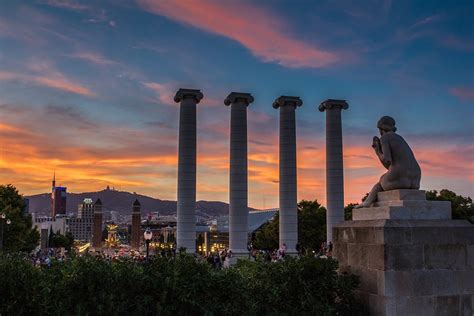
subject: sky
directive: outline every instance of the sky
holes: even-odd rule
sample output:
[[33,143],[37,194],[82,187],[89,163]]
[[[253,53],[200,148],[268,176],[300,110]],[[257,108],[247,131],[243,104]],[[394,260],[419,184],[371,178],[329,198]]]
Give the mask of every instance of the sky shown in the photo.
[[248,108],[249,206],[257,208],[278,207],[278,111],[272,108],[272,102],[280,95],[300,96],[304,103],[297,111],[298,199],[325,201],[325,115],[317,110],[319,103],[327,98],[346,99],[350,107],[342,113],[344,151],[345,203],[358,202],[385,171],[371,149],[372,137],[377,134],[376,121],[387,114],[395,118],[399,134],[410,144],[422,169],[422,190],[449,188],[459,194],[474,196],[474,1],[392,1],[388,0],[334,1],[140,0],[88,1],[70,0],[0,0],[0,184],[14,184],[25,195],[49,192],[54,169],[57,181],[71,192],[89,192],[109,187],[165,199],[176,200],[179,105],[172,100],[178,88],[200,89],[205,97],[197,107],[198,140],[197,199],[228,201],[230,110],[222,102],[231,91],[251,93],[256,100]]

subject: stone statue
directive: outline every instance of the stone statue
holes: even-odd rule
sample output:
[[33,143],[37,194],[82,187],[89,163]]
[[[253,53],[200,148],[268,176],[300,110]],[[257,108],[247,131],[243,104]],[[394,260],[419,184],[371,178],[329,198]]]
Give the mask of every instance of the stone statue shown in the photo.
[[413,189],[418,190],[420,186],[421,170],[412,151],[407,143],[400,135],[396,134],[395,120],[392,117],[384,116],[378,121],[377,126],[380,132],[381,137],[374,136],[372,146],[380,161],[389,172],[382,175],[378,183],[373,187],[366,200],[355,208],[369,207],[377,200],[377,192],[400,189]]

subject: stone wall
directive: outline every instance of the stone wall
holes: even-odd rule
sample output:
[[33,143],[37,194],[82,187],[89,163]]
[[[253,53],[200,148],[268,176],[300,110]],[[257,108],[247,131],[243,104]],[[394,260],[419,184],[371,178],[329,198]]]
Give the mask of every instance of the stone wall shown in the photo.
[[467,221],[459,220],[405,220],[380,219],[376,220],[367,220],[347,221],[336,226],[333,231],[334,245],[334,257],[340,262],[340,272],[350,272],[360,276],[361,284],[358,294],[373,315],[472,315],[474,295],[474,226]]

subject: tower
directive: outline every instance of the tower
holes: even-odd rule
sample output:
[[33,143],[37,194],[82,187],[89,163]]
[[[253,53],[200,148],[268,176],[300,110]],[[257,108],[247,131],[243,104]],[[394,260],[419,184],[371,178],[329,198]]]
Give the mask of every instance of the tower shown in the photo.
[[51,217],[55,218],[58,215],[66,215],[66,210],[67,192],[67,188],[65,187],[56,186],[55,173],[55,171],[54,171],[52,183],[51,204]]
[[95,202],[94,207],[93,228],[92,244],[93,248],[97,249],[102,248],[102,220],[103,222],[102,203],[100,199],[100,198]]
[[131,247],[138,250],[139,246],[140,246],[141,228],[141,215],[140,204],[137,198],[133,204],[132,219],[131,235],[131,239],[130,241]]

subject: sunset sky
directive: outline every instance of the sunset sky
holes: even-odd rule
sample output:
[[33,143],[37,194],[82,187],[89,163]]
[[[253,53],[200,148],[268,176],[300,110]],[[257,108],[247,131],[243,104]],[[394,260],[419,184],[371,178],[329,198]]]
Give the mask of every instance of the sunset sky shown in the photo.
[[172,99],[178,87],[200,89],[205,97],[198,106],[198,199],[228,201],[229,131],[230,110],[222,102],[230,91],[250,92],[256,99],[248,108],[249,156],[249,207],[263,208],[278,207],[278,112],[270,105],[280,95],[300,96],[304,103],[297,111],[298,173],[298,198],[325,200],[325,116],[317,110],[318,103],[327,98],[347,99],[350,108],[342,113],[343,121],[346,202],[358,202],[385,171],[370,148],[379,116],[390,115],[396,119],[399,132],[410,144],[422,168],[422,189],[450,189],[460,194],[474,196],[474,5],[472,1],[392,1],[388,0],[338,1],[124,0],[117,1],[1,0],[0,5],[0,184],[13,183],[24,195],[48,192],[55,168],[58,182],[73,192],[96,191],[108,186],[164,199],[176,199],[178,105]]

